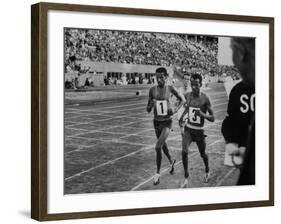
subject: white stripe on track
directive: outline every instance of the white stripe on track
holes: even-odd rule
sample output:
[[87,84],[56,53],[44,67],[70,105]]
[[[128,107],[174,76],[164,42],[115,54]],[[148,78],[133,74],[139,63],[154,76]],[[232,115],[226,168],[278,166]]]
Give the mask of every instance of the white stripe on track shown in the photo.
[[221,186],[226,179],[238,168],[232,168],[232,169],[228,171],[228,173],[215,185],[217,186]]
[[[125,155],[114,159],[106,162],[106,163],[101,164],[95,167],[93,167],[89,169],[73,175],[67,178],[65,178],[65,181],[73,179],[75,177],[81,176],[83,174],[91,171],[95,169],[106,165],[111,164],[117,161],[135,154],[140,151],[142,151],[145,149],[150,148],[155,146],[151,145],[147,146],[145,146],[145,147],[141,149],[131,153]],[[217,122],[221,122],[219,121],[218,121],[214,123],[211,123],[205,126],[205,128],[209,127],[210,126],[216,125]],[[74,137],[83,139],[88,140],[89,138],[80,137],[75,135],[71,136],[67,136],[70,137]],[[92,131],[84,133],[82,134],[85,134],[97,132],[97,130],[93,130],[95,131]],[[175,136],[171,138],[168,139],[171,140],[178,138],[180,136]],[[116,125],[116,126],[109,127],[111,128],[115,127],[119,127],[122,125]],[[133,144],[135,143],[127,142],[129,144]],[[96,139],[101,141],[103,141],[100,139]],[[136,123],[134,122],[129,122],[132,123]],[[127,116],[123,116],[121,117],[125,117]],[[72,125],[70,126],[74,126],[76,125]],[[105,129],[101,129],[99,130],[103,130]],[[122,142],[120,143],[124,143],[126,142]],[[128,125],[129,123],[125,124]],[[107,118],[106,120],[108,120]]]
[[[128,110],[128,108],[120,110],[114,110],[114,113],[118,113],[126,111],[125,112],[127,111],[139,109],[143,109],[144,112],[141,113],[144,113],[146,108],[144,107],[146,106],[140,106],[142,107],[138,107],[130,108]],[[98,112],[104,112],[105,113],[109,111],[104,111],[98,110]]]
[[[69,127],[69,128],[66,126],[65,128],[69,129],[79,131],[83,131],[81,132],[86,131],[86,132],[90,130],[84,129],[80,129]],[[82,132],[82,134],[83,134],[83,133]]]
[[[150,177],[139,184],[131,189],[130,190],[130,191],[134,191],[136,190],[143,185],[151,181],[152,179],[153,181],[154,176],[154,175]],[[168,171],[169,169],[169,167],[168,167],[164,169],[160,172],[160,175],[162,175]],[[189,158],[191,158],[198,154],[198,152],[195,152],[190,155],[189,154]],[[177,166],[182,163],[182,161],[177,161],[179,162],[176,162],[174,167],[178,167]]]
[[79,144],[78,148],[70,151],[68,151],[64,153],[65,155],[75,152],[80,151],[84,148],[88,148],[94,146],[95,144],[90,145],[86,146],[87,145],[81,145]]
[[[130,191],[134,191],[136,190],[143,185],[151,181],[152,180],[153,180],[154,175],[150,177],[139,184],[131,189]],[[189,159],[192,158],[198,154],[200,153],[197,151],[195,152],[194,152],[188,156]],[[208,147],[213,145],[223,140],[224,139],[219,139],[221,140],[218,140],[206,146]],[[169,167],[164,169],[159,173],[162,174],[163,174],[169,170]],[[176,161],[175,167],[179,165],[181,162],[182,164],[182,161],[178,161],[177,163]],[[175,147],[170,147],[173,148]]]
[[148,147],[144,147],[136,151],[125,155],[114,159],[106,162],[99,165],[86,170],[75,174],[66,178],[65,177],[65,181],[68,181],[76,177],[80,176],[85,173],[92,171],[98,168],[102,167],[106,165],[112,164],[117,161],[122,159],[133,155],[145,150],[147,150],[153,147],[154,146],[146,146]]
[[[139,184],[131,189],[130,190],[130,191],[134,191],[136,190],[143,185],[151,181],[152,179],[153,181],[154,176],[154,175],[152,176]],[[164,169],[160,172],[160,176],[161,175],[168,171],[169,169],[169,167]],[[181,161],[179,161],[175,163],[174,167],[175,167],[181,163]]]
[[211,98],[211,104],[213,105],[215,103],[224,101],[225,103],[226,99],[222,98],[218,98],[220,99],[216,99],[212,100]]
[[[67,108],[73,110],[70,112],[66,112],[68,113],[72,113],[87,112],[105,112],[104,110],[119,108],[123,108],[129,106],[143,105],[144,109],[146,104],[147,103],[142,102],[140,103],[127,104],[116,106],[106,106],[102,107],[102,106],[96,109],[83,109],[69,108]],[[214,96],[223,95],[227,94],[224,92],[212,94],[207,94],[210,96]],[[214,102],[220,101],[223,99],[216,99],[211,102]],[[126,110],[117,110],[117,112],[126,111]],[[142,107],[137,107],[137,108],[141,108]],[[133,109],[129,109],[127,110],[132,110]],[[132,108],[135,109],[137,109],[136,108]],[[78,111],[80,112],[75,112]],[[82,114],[84,113],[80,113]]]
[[96,105],[100,107],[99,108],[87,109],[74,109],[78,111],[88,112],[97,111],[98,113],[100,109],[103,110],[119,108],[121,108],[129,106],[144,105],[145,107],[146,103],[142,102],[141,103],[125,104],[120,105],[116,106],[108,106]]
[[227,110],[226,109],[222,109],[222,110],[215,111],[214,113],[227,112]]
[[99,119],[101,120],[96,120],[85,122],[81,122],[77,124],[73,124],[67,126],[70,127],[83,124],[95,124],[93,123],[98,122],[110,120],[114,118],[118,119],[121,118],[126,118],[129,116],[125,115],[121,115],[123,116],[116,116],[114,117],[110,116],[109,118]]
[[[66,137],[77,137],[82,134],[88,134],[102,131],[103,132],[113,134],[117,134],[113,132],[106,132],[107,129],[111,129],[121,127],[127,127],[127,126],[132,124],[136,122],[137,121],[132,121],[134,122],[130,122],[125,125],[126,126],[122,125],[116,125],[108,127],[98,128],[94,130],[89,131],[84,133],[80,133],[69,136]],[[139,132],[143,131],[144,128],[140,128],[143,129]],[[70,127],[69,127],[70,129],[72,128]],[[147,129],[150,130],[152,129]]]
[[[148,146],[148,144],[139,143],[135,143],[123,140],[113,141],[110,139],[106,140],[108,139],[101,139],[95,138],[91,138],[91,140],[92,140],[108,143],[117,143],[128,144],[138,146]],[[88,140],[90,138],[80,137],[74,137],[76,138],[84,140]],[[89,147],[91,147],[90,145]]]
[[[112,116],[106,115],[107,114],[105,113],[109,111],[97,111],[96,112],[100,113],[95,115],[108,116],[108,118],[101,119],[97,120],[90,121],[91,120],[93,119],[89,118],[88,117],[89,121],[80,122],[76,124],[73,124],[66,126],[70,128],[70,127],[83,124],[88,124],[88,123],[104,121],[109,120],[113,118]],[[119,113],[124,111],[128,111],[138,109],[145,108],[143,107],[136,107],[136,108],[120,110],[114,111],[115,113]],[[66,118],[66,119],[71,121],[71,120],[76,118],[83,117],[83,116],[87,118],[88,114],[82,114],[81,112],[81,115],[75,116],[70,118]],[[129,116],[127,115],[123,115],[119,116],[114,117],[116,118],[124,118]],[[213,105],[213,107],[214,107],[227,104],[227,102],[225,102],[225,103]],[[217,113],[225,110],[214,111]],[[144,113],[142,112],[138,113],[135,114],[135,115]],[[85,111],[94,111],[92,110],[82,110]],[[137,105],[141,105],[139,104],[134,104]],[[117,106],[120,107],[124,107],[122,106]]]
[[215,107],[224,105],[228,104],[228,102],[224,102],[224,103],[213,105],[213,107]]
[[208,146],[211,146],[224,141],[224,138],[222,138],[220,139],[215,141],[209,144]]

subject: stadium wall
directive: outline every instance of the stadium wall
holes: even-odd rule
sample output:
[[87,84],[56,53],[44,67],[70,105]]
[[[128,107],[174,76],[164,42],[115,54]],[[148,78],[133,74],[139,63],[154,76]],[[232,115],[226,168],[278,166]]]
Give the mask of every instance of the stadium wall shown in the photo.
[[[101,62],[96,62],[88,61],[85,61],[81,62],[81,64],[82,69],[84,66],[89,67],[94,71],[97,72],[102,72],[105,74],[108,72],[112,72],[131,73],[155,73],[156,68],[161,67],[159,66],[151,65],[147,65],[127,64],[121,63]],[[169,74],[172,74],[172,67],[167,67],[165,66]]]
[[[79,84],[82,85],[85,83],[86,78],[93,80],[94,84],[97,86],[103,85],[103,78],[109,73],[133,73],[146,74],[144,73],[154,74],[156,69],[161,66],[149,65],[144,65],[130,64],[118,63],[104,62],[82,61],[81,62],[77,61],[78,64],[82,64],[81,65],[82,70],[85,67],[90,68],[89,72],[86,73],[79,76],[77,72],[73,72],[65,73],[65,81],[69,81],[77,77],[79,81]],[[171,77],[173,73],[173,68],[171,67],[164,66],[167,70],[170,75]]]

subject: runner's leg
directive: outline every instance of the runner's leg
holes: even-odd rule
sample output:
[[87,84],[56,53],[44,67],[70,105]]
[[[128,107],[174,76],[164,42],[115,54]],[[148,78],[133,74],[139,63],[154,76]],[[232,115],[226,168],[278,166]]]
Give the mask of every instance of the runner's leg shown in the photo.
[[155,149],[156,151],[156,155],[157,153],[156,157],[158,158],[156,158],[157,168],[157,173],[160,173],[161,162],[162,158],[161,149],[163,146],[170,132],[170,129],[166,127],[165,126],[162,130],[160,135],[158,139],[157,140]]
[[188,166],[188,149],[192,141],[190,134],[188,129],[185,129],[184,133],[182,135],[182,161],[184,170],[184,174],[185,178],[187,178],[189,177]]
[[209,171],[208,155],[206,153],[206,144],[205,139],[200,140],[202,141],[197,141],[196,143],[198,147],[201,158],[202,157],[205,167],[205,172],[208,173]]

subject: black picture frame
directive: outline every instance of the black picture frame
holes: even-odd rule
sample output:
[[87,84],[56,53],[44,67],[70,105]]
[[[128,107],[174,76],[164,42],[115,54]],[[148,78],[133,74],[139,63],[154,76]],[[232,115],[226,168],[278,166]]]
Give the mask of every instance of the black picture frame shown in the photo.
[[[270,206],[274,206],[274,18],[268,17],[246,16],[188,12],[178,11],[171,11],[129,8],[106,7],[100,6],[82,5],[47,3],[39,3],[31,6],[31,41],[31,57],[32,61],[31,66],[31,102],[32,122],[31,127],[32,139],[31,156],[32,154],[31,175],[31,218],[41,221],[68,219],[75,219],[101,217],[150,214],[210,210],[232,208],[242,208],[251,207]],[[252,201],[195,205],[144,208],[101,211],[92,211],[70,213],[48,214],[48,198],[47,175],[48,163],[47,159],[48,151],[48,129],[47,131],[48,124],[47,113],[48,109],[47,88],[48,79],[47,74],[47,57],[48,41],[47,28],[48,24],[47,13],[51,10],[58,10],[72,12],[102,13],[119,14],[142,16],[154,16],[170,18],[182,18],[242,22],[269,24],[269,98],[269,143],[269,196],[269,200],[257,201]]]

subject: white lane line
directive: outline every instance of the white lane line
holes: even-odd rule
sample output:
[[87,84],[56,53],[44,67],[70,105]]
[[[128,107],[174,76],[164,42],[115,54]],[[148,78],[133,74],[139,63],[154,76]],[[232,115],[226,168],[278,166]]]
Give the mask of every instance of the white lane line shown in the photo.
[[145,107],[146,103],[147,102],[141,102],[139,103],[134,103],[128,104],[124,104],[116,106],[102,107],[100,108],[106,109],[110,109],[127,107],[139,105],[144,105]]
[[64,154],[66,155],[74,152],[81,151],[82,149],[91,147],[95,145],[96,144],[88,145],[90,146],[82,145],[79,144],[77,149],[65,152]]
[[225,102],[227,100],[223,99],[216,99],[212,100],[211,98],[211,103],[214,104],[215,103],[224,101]]
[[90,131],[86,129],[82,129],[74,128],[70,127],[70,128],[66,126],[65,129],[69,129],[77,131]]
[[78,123],[73,122],[74,124],[65,125],[65,128],[72,128],[72,126],[76,126],[86,124],[90,123],[89,122],[85,123],[86,122],[76,122]]
[[[154,176],[154,175],[150,177],[139,184],[131,189],[130,190],[130,191],[134,191],[136,190],[143,185],[151,181],[152,179],[153,181]],[[169,167],[168,167],[164,169],[160,172],[160,175],[162,175],[169,170]],[[174,166],[176,167],[177,165],[181,163],[181,161],[177,161],[179,162],[176,162]]]
[[[151,181],[152,180],[153,180],[154,175],[150,177],[139,184],[131,189],[130,191],[134,191],[136,190],[143,185]],[[200,152],[196,151],[194,152],[192,152],[188,157],[189,159],[194,157],[195,156]],[[223,140],[221,139],[219,140],[218,140],[206,146],[208,147],[213,145]],[[169,166],[168,168],[166,168],[160,172],[161,175],[168,171],[169,170]],[[176,161],[175,167],[179,165],[179,164],[183,162],[182,161],[178,161],[177,163]],[[168,147],[171,148],[173,150],[177,149],[174,147]],[[191,149],[194,150],[194,148]]]
[[146,134],[146,132],[153,132],[153,134],[147,135],[141,135],[144,137],[151,137],[152,135],[155,136],[154,133],[155,135],[155,131],[153,127],[152,128],[148,128],[150,129],[146,128],[144,129],[137,134]]
[[127,111],[141,109],[143,109],[144,112],[141,113],[144,113],[146,108],[144,107],[146,106],[142,106],[140,107],[136,107],[128,109],[128,108],[120,110],[114,110],[114,113],[117,113]]
[[124,104],[117,106],[108,106],[96,105],[100,107],[99,108],[87,109],[75,109],[78,111],[83,111],[88,112],[95,111],[99,112],[101,110],[105,110],[109,109],[112,110],[110,109],[120,108],[133,106],[140,105],[144,105],[145,107],[146,103],[144,102],[140,102],[142,103],[128,104]]
[[238,168],[232,168],[232,169],[228,171],[228,173],[215,185],[217,186],[221,186],[226,179]]
[[[104,128],[100,128],[83,133],[79,133],[69,136],[66,137],[70,138],[75,137],[79,137],[79,135],[84,134],[82,135],[89,134],[99,132],[104,132],[105,134],[108,133],[113,134],[117,134],[113,132],[108,132],[105,130],[110,129],[121,127],[127,127],[129,125],[140,122],[140,121],[135,122],[135,121],[132,122],[130,122],[125,125],[116,125]],[[221,122],[223,120],[219,120],[213,123],[210,123],[204,127],[204,129],[208,128],[212,126],[217,125],[217,123]],[[143,129],[138,132],[142,133],[140,132],[155,130],[152,128],[134,128],[137,129]],[[174,139],[173,137],[169,138],[169,139],[173,140]],[[128,137],[126,136],[128,135],[124,136],[122,137]],[[71,128],[69,125],[68,128]],[[146,119],[148,120],[151,118]],[[210,130],[212,129],[207,129]],[[133,133],[132,135],[134,135]]]
[[[128,109],[116,110],[113,112],[119,113],[120,112],[134,110],[145,108],[144,109],[146,108],[144,107],[145,105],[144,106],[140,107],[135,107],[130,109],[126,108]],[[227,102],[223,102],[225,103],[218,104],[214,104],[214,107],[224,105],[229,103]],[[214,100],[214,102],[217,102],[222,100]]]
[[147,150],[153,147],[154,146],[146,146],[148,147],[144,147],[136,151],[125,155],[114,159],[106,162],[99,165],[86,170],[78,173],[74,175],[70,176],[66,178],[65,177],[65,181],[68,181],[76,177],[80,176],[85,173],[90,172],[98,168],[111,164],[115,163],[117,161],[122,159],[136,154],[142,151]]
[[224,105],[228,104],[228,102],[224,102],[224,103],[213,105],[213,107],[215,107]]
[[[106,105],[101,105],[95,104],[95,105],[93,104],[92,106],[99,106],[99,108],[105,108],[103,109],[113,108],[117,108],[126,106],[141,105],[146,105],[146,101],[138,103],[134,103],[126,104],[119,106],[121,105],[115,106],[109,106],[108,104]],[[208,93],[207,92],[208,96],[212,97],[219,96],[225,96],[223,95],[227,96],[226,92],[222,91],[221,92],[213,93]],[[72,111],[68,111],[66,112],[79,111],[90,111],[93,109],[86,109],[72,108],[70,107],[65,110],[70,110]]]
[[69,117],[65,118],[65,120],[70,121],[73,119],[80,118],[85,116],[85,113],[84,115],[80,114],[80,115]]
[[71,153],[80,151],[82,150],[78,148],[78,149],[73,150],[63,153],[66,155],[70,154]]
[[[144,113],[142,112],[138,112],[140,113],[136,113],[124,115],[119,115],[115,116],[111,115],[104,115],[108,117],[109,118],[105,118],[97,120],[96,120],[92,118],[86,118],[89,119],[89,120],[81,122],[76,121],[72,121],[72,118],[68,118],[67,117],[66,122],[71,122],[72,124],[65,125],[65,127],[67,127],[71,128],[71,126],[73,126],[85,124],[93,124],[96,122],[101,122],[113,119],[118,119],[127,118],[136,119],[132,122],[136,123],[139,122],[144,122],[142,121],[148,120],[153,121],[153,115],[150,116],[138,117],[138,115],[142,115]],[[214,113],[220,112],[225,110],[217,110],[219,111],[214,111]],[[120,124],[120,126],[125,126],[121,124]],[[218,121],[222,121],[224,120],[220,120]],[[175,113],[173,116],[176,115]],[[76,116],[75,118],[77,118]],[[176,118],[175,120],[177,120]],[[216,120],[215,122],[217,122]],[[127,125],[126,123],[125,125]]]
[[[111,144],[118,143],[127,144],[137,146],[148,146],[148,144],[141,143],[131,142],[123,140],[119,140],[105,139],[91,138],[91,140],[98,141],[106,143],[113,143]],[[74,137],[76,138],[84,140],[88,140],[90,138],[80,137]],[[152,145],[150,144],[149,144],[150,146]]]
[[[67,136],[70,137],[79,137],[79,135],[89,134],[99,132],[103,132],[105,134],[111,134],[113,135],[118,134],[122,134],[125,135],[118,138],[120,139],[131,136],[139,136],[140,133],[144,132],[144,130],[141,130],[136,132],[132,134],[120,133],[119,131],[119,133],[107,131],[107,129],[111,129],[115,126],[113,126],[108,128],[99,129],[84,133],[75,134],[71,136]],[[116,126],[119,127],[121,126]],[[145,137],[147,137],[146,135]]]
[[[134,187],[130,189],[130,191],[134,191],[136,190],[143,185],[153,180],[154,176],[154,175],[150,177]],[[164,169],[160,172],[160,175],[162,175],[168,171],[169,169],[169,167],[168,167]],[[189,158],[191,158],[195,156],[195,155],[199,153],[197,152],[192,153],[190,156],[189,154]],[[175,167],[176,167],[183,162],[181,160],[175,163]]]
[[109,126],[109,127],[98,128],[94,130],[89,131],[84,133],[80,133],[69,136],[66,137],[76,137],[82,134],[84,135],[85,134],[89,134],[97,132],[104,132],[106,135],[106,133],[117,134],[113,132],[106,132],[107,129],[111,129],[121,127],[127,127],[127,124],[128,125],[130,125],[136,122],[135,121],[127,123],[126,126],[121,125],[118,124],[118,125]]
[[[138,132],[136,133],[138,134],[128,134],[119,138],[123,140],[119,141],[118,139],[118,142],[128,144],[144,146],[148,144],[138,143],[134,143],[126,141],[122,139],[123,138],[130,136],[139,136],[142,132],[155,130],[150,128],[151,129],[144,129]],[[176,136],[171,136],[167,139],[168,141],[173,140],[177,140],[181,141],[181,136],[179,135],[174,135]],[[76,138],[85,140],[89,140],[89,138],[87,137],[83,137],[77,136],[81,134],[76,134],[78,135],[66,136],[69,138]],[[96,138],[91,138],[91,140],[95,140],[103,142],[110,142],[115,143],[111,141],[113,140],[100,139]],[[111,128],[100,129],[91,131],[87,133],[83,133],[83,134],[94,133],[100,131],[102,131],[107,129],[111,129],[114,127],[109,127]],[[224,139],[222,138],[208,145],[209,146],[224,141]],[[93,145],[86,146],[82,146],[83,148],[90,147],[95,145],[97,144],[91,144]],[[218,135],[208,135],[208,137],[218,137]],[[117,133],[109,132],[103,132],[106,133],[115,134]],[[211,125],[207,125],[206,128],[213,125],[214,124],[209,124]],[[151,137],[149,136],[142,136],[145,137]],[[74,150],[72,151],[76,151],[78,150]],[[207,131],[210,129],[206,130]],[[171,147],[174,148],[176,147]]]
[[209,144],[208,146],[211,146],[224,141],[224,138],[222,138],[220,139],[215,141]]
[[114,118],[117,119],[123,118],[127,118],[129,116],[125,115],[120,115],[122,116],[114,116],[116,117],[111,116],[108,118],[97,120],[90,119],[94,121],[82,122],[78,123],[80,124],[73,124],[67,126],[70,127],[83,124],[94,124],[96,122],[100,122],[110,120]]
[[[73,152],[84,151],[83,149],[88,148],[90,148],[96,146],[97,144],[104,143],[119,143],[132,145],[137,146],[148,146],[148,144],[136,143],[129,142],[124,140],[120,141],[115,141],[103,139],[91,138],[91,140],[98,141],[95,143],[91,143],[88,145],[84,145],[78,144],[77,143],[78,148],[70,151],[68,151],[64,153],[65,155],[69,154]],[[74,137],[83,140],[88,140],[88,138],[82,137]],[[72,144],[72,145],[76,145],[77,144]]]
[[[146,145],[148,144],[136,143],[134,141],[134,143],[126,141],[122,138],[125,138],[131,136],[139,136],[139,134],[140,134],[145,131],[150,131],[155,129],[148,128],[144,130],[143,129],[133,134],[126,134],[118,139],[118,142],[123,143],[131,144],[136,145]],[[110,127],[102,129],[95,130],[85,133],[81,133],[84,134],[88,134],[95,133],[101,131],[105,133],[106,134],[117,134],[113,132],[107,132],[106,129],[111,129],[117,127],[121,127],[119,126],[113,126],[111,127]],[[77,138],[85,140],[89,140],[89,138],[90,137],[86,137],[78,136],[81,134],[75,134],[77,135],[67,136],[69,138]],[[97,140],[106,142],[110,142],[115,143],[111,141],[113,140],[100,139],[98,138],[90,138],[92,140]],[[181,137],[179,136],[181,135],[176,135],[168,138],[170,139],[168,140],[176,140]],[[150,136],[140,136],[142,137],[152,137]]]
[[[134,110],[136,109],[140,109],[144,108],[145,109],[146,104],[140,103],[142,104],[131,104],[134,105],[144,105],[140,107],[128,108],[120,110],[115,110],[114,112],[118,113],[119,112]],[[228,103],[229,102],[225,102],[225,103],[214,105],[215,106],[223,105]],[[214,102],[223,101],[220,99],[216,99],[218,100],[211,101]],[[106,111],[98,109],[97,111],[100,112],[105,112],[106,114]],[[103,109],[116,108],[118,107],[116,107],[110,107],[106,108]],[[118,106],[119,109],[119,107],[123,108],[127,106],[122,105],[124,106]],[[223,100],[225,101],[224,98]]]
[[[82,110],[78,112],[65,112],[65,114],[71,113],[77,115],[75,114],[80,115],[85,115],[86,116],[93,115],[93,113],[89,111],[90,112],[85,111],[88,113],[82,113],[83,110]],[[97,114],[96,112],[96,115],[100,115],[102,114]]]
[[[141,102],[143,103],[127,104],[116,106],[111,107],[111,106],[100,107],[96,109],[75,109],[69,108],[75,111],[86,112],[97,112],[104,113],[110,109],[121,108],[133,106],[140,105],[144,105],[141,107],[135,107],[131,109],[117,110],[113,112],[120,112],[130,110],[136,109],[145,108],[146,104],[147,103]],[[226,93],[220,93],[216,94],[208,94],[211,96],[215,96],[224,94]],[[212,101],[213,103],[216,102],[221,101],[226,99],[216,99]],[[76,112],[72,112],[70,113],[74,113]]]
[[[113,160],[109,161],[103,164],[105,165],[114,163],[114,162],[126,157],[136,154],[134,153],[130,153],[124,156],[120,157],[119,157]],[[78,173],[72,176],[65,179],[66,180],[68,180],[85,173],[90,171],[94,169],[97,169],[93,167],[94,168],[91,168],[80,173]],[[77,137],[79,136],[74,135],[72,136],[68,136],[70,137],[74,137],[83,139],[87,140],[90,138]],[[173,140],[178,138],[180,136],[176,136],[169,138],[169,140]],[[98,131],[96,130],[92,131],[91,131],[87,133],[82,133],[84,134],[93,133]],[[206,128],[210,126],[214,125],[216,124],[212,123],[204,127]],[[121,125],[115,125],[117,126],[109,127],[108,128],[118,127]],[[131,144],[133,143],[127,142],[125,143]],[[149,147],[155,147],[150,145],[151,146],[146,146]],[[136,123],[134,122],[129,122],[132,123]],[[98,139],[96,140],[100,140],[102,139]],[[221,121],[216,121],[219,122]],[[126,125],[128,125],[127,123]],[[100,130],[102,130],[101,128]],[[121,143],[123,143],[122,141]]]
[[227,95],[225,91],[219,91],[221,92],[213,93],[206,93],[210,96],[214,96],[225,95],[226,96]]
[[[99,114],[101,113],[98,114],[97,113],[93,114],[82,114],[68,118],[65,118],[65,120],[70,121],[72,121],[72,119],[75,119],[83,117],[83,119],[87,119],[86,120],[88,119],[89,121],[93,119],[93,118],[88,117],[88,116],[95,115],[99,116],[108,117],[112,118],[112,117],[111,115],[107,115],[103,113]],[[106,119],[105,117],[104,119]],[[73,122],[75,122],[74,120]]]
[[[144,146],[144,148],[142,148],[139,150],[138,150],[135,152],[127,154],[121,157],[119,157],[113,160],[111,160],[107,162],[96,167],[93,167],[89,169],[73,175],[65,179],[66,181],[75,177],[81,176],[80,175],[91,171],[102,166],[103,166],[114,163],[115,162],[119,160],[133,155],[140,151],[142,151],[147,148],[151,148],[155,146],[153,145],[146,146],[148,145],[146,144],[138,144],[125,141],[119,141],[118,139],[118,142],[125,144],[125,143],[129,144],[136,145]],[[91,140],[97,140],[105,142],[110,142],[115,143],[111,141],[113,140],[106,141],[105,139],[92,139],[91,137]],[[78,137],[80,136],[75,136],[75,138],[84,139],[84,140],[88,140],[90,138]],[[180,136],[174,136],[168,139],[172,140],[176,139]],[[130,136],[130,135],[131,134],[127,135]],[[76,151],[78,151],[77,149]]]
[[215,111],[214,113],[227,112],[227,110],[226,109],[222,109],[222,110]]
[[[120,110],[115,110],[113,111],[114,113],[121,113],[119,112],[134,110],[139,109],[143,109],[144,111],[144,112],[141,113],[144,113],[145,112],[146,107],[145,108],[145,104],[144,106],[131,108],[128,108]],[[99,110],[95,110],[92,112],[106,113],[104,114],[108,113],[112,113],[113,112],[112,111],[106,110],[102,110],[98,109]],[[124,108],[123,105],[122,108]],[[105,109],[107,109],[106,107]]]
[[[82,122],[80,122],[76,124],[72,124],[67,126],[69,128],[78,125],[87,124],[91,123],[90,124],[94,122],[98,122],[105,121],[109,120],[113,118],[113,116],[106,115],[106,111],[105,114],[98,114],[104,116],[108,116],[109,118],[100,119],[98,120],[93,120],[92,118],[89,118],[87,117],[88,115],[85,116],[89,121]],[[136,107],[138,108],[128,109],[113,111],[117,113],[124,111],[134,110],[136,109],[140,109],[143,107]],[[70,121],[75,118],[83,117],[83,115],[80,115],[78,116],[73,117],[66,119]],[[126,118],[129,116],[127,115],[123,115],[119,116],[115,116],[114,118]],[[224,109],[222,110],[214,111],[214,113],[218,113],[224,111],[226,111],[226,109]],[[214,107],[226,104],[228,103],[222,103],[224,104],[220,104],[214,105]],[[135,113],[134,115],[142,114],[145,112],[138,112],[140,113]],[[92,120],[94,121],[90,121],[90,120]]]
[[[126,138],[132,136],[139,136],[139,133],[140,135],[143,131],[144,133],[144,130],[141,130],[137,132],[132,134],[127,134],[124,136],[120,137],[120,139]],[[140,136],[143,137],[152,137],[150,136]],[[150,128],[149,130],[151,130]]]

